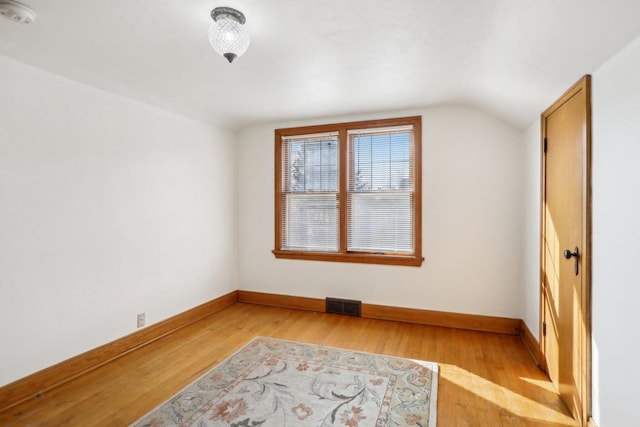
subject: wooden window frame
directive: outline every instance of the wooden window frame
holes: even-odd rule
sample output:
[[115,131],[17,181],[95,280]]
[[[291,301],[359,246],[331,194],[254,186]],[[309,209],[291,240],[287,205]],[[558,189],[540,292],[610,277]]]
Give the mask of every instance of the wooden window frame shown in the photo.
[[[409,117],[308,126],[278,129],[275,130],[275,181],[274,201],[275,213],[275,240],[273,253],[277,259],[288,259],[376,264],[411,266],[421,266],[423,261],[422,252],[422,154],[421,146],[422,132],[422,116],[417,116]],[[347,178],[348,174],[348,150],[347,131],[357,129],[369,129],[393,127],[413,125],[414,138],[413,157],[414,189],[413,235],[414,243],[414,254],[407,254],[347,252],[347,208],[348,186]],[[282,143],[283,137],[327,133],[338,132],[339,144],[338,161],[339,167],[338,202],[339,208],[339,244],[337,253],[304,251],[282,250],[282,166]]]

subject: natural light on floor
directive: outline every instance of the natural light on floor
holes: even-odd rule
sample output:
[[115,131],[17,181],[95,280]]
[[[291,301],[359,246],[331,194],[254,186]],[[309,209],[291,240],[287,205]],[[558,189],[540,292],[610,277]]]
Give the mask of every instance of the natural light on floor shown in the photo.
[[[446,369],[442,369],[440,377],[443,381],[449,381],[459,387],[471,392],[477,396],[502,408],[512,414],[519,417],[542,423],[551,423],[557,425],[576,426],[576,420],[562,412],[560,408],[553,407],[559,404],[558,399],[551,400],[544,404],[514,392],[510,389],[490,381],[455,365],[446,365]],[[524,381],[528,387],[535,387],[556,395],[551,384],[547,381],[518,377],[516,381]]]

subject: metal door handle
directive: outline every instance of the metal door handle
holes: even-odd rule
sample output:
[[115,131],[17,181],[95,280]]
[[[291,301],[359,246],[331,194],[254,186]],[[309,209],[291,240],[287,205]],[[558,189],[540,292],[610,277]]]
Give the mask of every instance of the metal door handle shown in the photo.
[[563,254],[565,258],[565,259],[569,260],[573,257],[575,258],[574,263],[574,271],[577,276],[579,274],[578,265],[578,261],[580,253],[579,254],[579,249],[576,245],[574,252],[572,252],[568,249],[564,250]]

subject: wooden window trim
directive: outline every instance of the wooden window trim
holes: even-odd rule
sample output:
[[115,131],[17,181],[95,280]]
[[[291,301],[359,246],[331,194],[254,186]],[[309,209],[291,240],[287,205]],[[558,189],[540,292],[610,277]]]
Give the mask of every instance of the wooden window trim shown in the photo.
[[[274,203],[275,235],[273,253],[277,259],[291,259],[317,261],[344,262],[409,266],[420,266],[424,260],[422,256],[422,154],[421,145],[422,135],[421,116],[409,117],[308,126],[278,129],[275,130],[274,183]],[[399,126],[412,125],[414,133],[414,183],[415,187],[414,198],[415,205],[413,230],[414,246],[414,253],[410,255],[364,253],[347,251],[347,172],[348,168],[347,153],[347,131],[351,129],[369,129]],[[339,162],[339,180],[338,202],[340,207],[339,216],[339,253],[281,250],[282,234],[282,199],[281,195],[282,177],[282,137],[321,133],[338,132],[340,141]]]

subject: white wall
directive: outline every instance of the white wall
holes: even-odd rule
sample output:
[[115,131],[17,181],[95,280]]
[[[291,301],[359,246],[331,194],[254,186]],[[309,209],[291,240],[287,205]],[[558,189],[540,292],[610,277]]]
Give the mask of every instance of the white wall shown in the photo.
[[[592,174],[592,249],[593,415],[599,427],[610,427],[640,425],[640,415],[636,408],[640,396],[637,386],[640,382],[638,363],[640,352],[637,312],[637,307],[640,300],[640,280],[634,268],[640,258],[640,171],[638,164],[640,157],[640,75],[636,72],[640,65],[640,37],[593,73],[592,107],[593,111]],[[525,230],[523,255],[524,289],[523,319],[537,337],[539,318],[538,272],[539,188],[539,122],[535,121],[523,134],[525,149]]]
[[594,373],[596,381],[594,392],[599,401],[594,408],[600,427],[635,426],[640,425],[640,413],[638,409],[640,374],[638,367],[640,356],[638,309],[640,298],[640,278],[637,268],[640,257],[640,125],[640,37],[597,70],[593,77],[593,309]]
[[523,309],[522,318],[537,340],[539,339],[540,275],[540,197],[541,168],[540,147],[540,123],[539,118],[522,133],[523,162],[522,167],[524,188],[523,193],[522,242],[522,284],[523,288],[522,295],[523,300],[522,305]]
[[395,112],[374,116],[327,119],[323,123],[423,114],[423,254],[426,259],[421,268],[275,259],[271,251],[274,246],[274,183],[274,129],[310,123],[277,123],[249,128],[240,132],[237,159],[239,250],[238,288],[246,290],[320,298],[328,296],[358,299],[368,303],[446,311],[521,318],[521,301],[521,171],[520,132],[481,111],[464,107],[438,107],[417,111]]
[[0,250],[0,386],[136,330],[136,314],[145,311],[149,325],[236,289],[235,276],[233,134],[108,93],[97,90],[0,56]]

